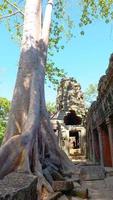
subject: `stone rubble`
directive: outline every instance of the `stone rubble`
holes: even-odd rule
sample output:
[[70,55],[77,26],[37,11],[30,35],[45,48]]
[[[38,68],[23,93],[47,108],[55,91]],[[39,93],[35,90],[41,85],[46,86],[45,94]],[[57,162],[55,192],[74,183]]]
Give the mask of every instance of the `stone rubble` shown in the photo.
[[5,177],[3,180],[0,180],[0,200],[37,200],[37,178],[36,176],[20,173],[13,172],[6,176]]

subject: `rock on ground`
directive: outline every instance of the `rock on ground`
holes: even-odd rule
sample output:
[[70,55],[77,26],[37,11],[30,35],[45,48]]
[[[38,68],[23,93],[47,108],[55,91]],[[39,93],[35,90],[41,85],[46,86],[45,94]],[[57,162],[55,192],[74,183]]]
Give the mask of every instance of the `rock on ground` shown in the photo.
[[14,172],[6,176],[5,177],[3,180],[0,180],[0,200],[37,200],[37,177],[35,177],[35,176],[22,173],[18,173]]
[[52,183],[52,187],[54,191],[71,191],[74,187],[74,186],[72,181],[53,181]]

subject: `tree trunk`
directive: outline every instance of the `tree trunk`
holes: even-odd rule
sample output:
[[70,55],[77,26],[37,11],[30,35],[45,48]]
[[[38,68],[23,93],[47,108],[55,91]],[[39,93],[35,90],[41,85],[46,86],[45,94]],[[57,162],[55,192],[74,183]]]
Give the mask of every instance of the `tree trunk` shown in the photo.
[[[13,97],[12,103],[7,130],[6,134],[4,138],[2,147],[0,149],[0,178],[2,178],[6,175],[12,171],[18,170],[24,172],[32,173],[38,176],[39,180],[38,182],[40,187],[44,184],[48,190],[53,191],[50,185],[43,176],[43,172],[47,167],[52,166],[56,169],[62,174],[66,174],[74,170],[74,166],[65,154],[59,147],[54,133],[51,126],[45,103],[44,90],[45,70],[45,66],[47,54],[48,38],[49,34],[50,22],[52,6],[52,1],[49,0],[46,11],[45,18],[43,25],[43,31],[41,25],[41,0],[26,0],[24,27],[23,35],[22,46],[18,71],[16,84]],[[47,29],[47,32],[44,36],[44,33]]]

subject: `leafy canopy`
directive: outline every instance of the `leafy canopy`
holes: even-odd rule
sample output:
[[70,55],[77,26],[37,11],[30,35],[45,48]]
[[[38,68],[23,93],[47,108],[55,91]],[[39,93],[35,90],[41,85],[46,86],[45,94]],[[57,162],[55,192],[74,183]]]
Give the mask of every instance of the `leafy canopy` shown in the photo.
[[[71,4],[74,8],[75,5],[75,13],[76,11],[76,5],[79,6],[80,12],[79,20],[78,24],[80,28],[80,31],[81,35],[84,35],[84,26],[85,26],[92,23],[95,19],[100,18],[104,20],[107,23],[113,19],[113,0],[77,0],[79,1],[73,0],[55,0],[55,1],[51,26],[49,44],[48,54],[48,58],[46,68],[46,78],[55,85],[59,83],[59,78],[61,78],[65,76],[64,70],[59,68],[61,67],[60,66],[56,66],[53,60],[53,55],[57,52],[64,48],[66,42],[63,38],[69,39],[74,36],[73,35],[74,32],[73,29],[76,23],[74,18],[73,20],[73,13],[71,8]],[[23,23],[24,13],[25,0],[1,0],[0,3],[0,22],[5,22],[7,27],[11,34],[12,38],[16,38],[17,41],[20,41],[22,36]],[[43,0],[43,14],[44,16],[45,7],[47,0]],[[63,37],[66,36],[68,37]]]
[[[82,9],[82,14],[81,14],[79,26],[81,27],[85,27],[83,26],[86,25],[90,24],[96,19],[101,19],[105,21],[107,23],[109,23],[112,19],[113,21],[113,0],[81,0],[80,4]],[[84,32],[83,33],[84,35]]]

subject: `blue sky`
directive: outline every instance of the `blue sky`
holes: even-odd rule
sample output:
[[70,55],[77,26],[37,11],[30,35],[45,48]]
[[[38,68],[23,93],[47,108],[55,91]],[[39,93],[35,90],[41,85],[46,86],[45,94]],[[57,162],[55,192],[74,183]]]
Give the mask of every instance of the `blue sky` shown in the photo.
[[[68,76],[73,77],[81,84],[83,92],[87,88],[90,83],[98,83],[100,76],[104,74],[107,68],[110,54],[113,52],[113,24],[106,24],[99,20],[94,23],[90,25],[85,28],[85,34],[83,37],[76,33],[76,38],[73,38],[70,42],[65,44],[65,49],[54,56],[54,62],[62,68],[68,73]],[[20,51],[19,47],[16,42],[12,41],[10,35],[7,31],[4,25],[0,25],[0,96],[10,99],[12,98],[13,91],[15,83],[17,68],[19,57]],[[47,101],[55,101],[56,93],[52,88],[46,87],[46,97]]]

